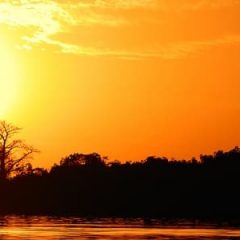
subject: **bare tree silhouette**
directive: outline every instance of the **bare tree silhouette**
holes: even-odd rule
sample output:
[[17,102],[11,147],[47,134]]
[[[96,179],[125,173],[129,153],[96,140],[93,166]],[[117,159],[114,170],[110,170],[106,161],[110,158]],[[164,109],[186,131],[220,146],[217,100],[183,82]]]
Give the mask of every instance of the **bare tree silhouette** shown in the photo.
[[0,177],[1,179],[5,179],[15,173],[18,173],[25,170],[29,165],[27,162],[32,156],[32,154],[37,152],[39,151],[32,146],[27,144],[22,140],[18,139],[14,139],[15,135],[20,132],[21,128],[15,126],[5,121],[0,121]]

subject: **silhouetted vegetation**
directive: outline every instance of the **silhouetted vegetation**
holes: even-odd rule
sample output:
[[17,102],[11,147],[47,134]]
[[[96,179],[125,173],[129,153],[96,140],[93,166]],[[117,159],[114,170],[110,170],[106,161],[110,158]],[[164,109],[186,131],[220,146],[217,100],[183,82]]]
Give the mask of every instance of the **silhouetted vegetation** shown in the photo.
[[201,155],[199,160],[183,161],[169,160],[164,157],[151,156],[143,161],[122,163],[118,162],[109,162],[97,153],[87,154],[74,153],[62,159],[59,164],[53,166],[49,171],[39,168],[24,172],[11,179],[0,182],[0,213],[47,214],[92,216],[167,217],[201,217],[216,218],[220,217],[239,218],[240,214],[240,148],[237,147],[227,152],[219,151],[211,155]]
[[22,140],[14,138],[15,136],[21,129],[15,126],[4,121],[0,121],[0,178],[3,180],[11,176],[12,175],[16,175],[20,173],[28,173],[32,168],[31,164],[28,161],[31,157],[33,153],[38,152],[33,146],[27,144]]

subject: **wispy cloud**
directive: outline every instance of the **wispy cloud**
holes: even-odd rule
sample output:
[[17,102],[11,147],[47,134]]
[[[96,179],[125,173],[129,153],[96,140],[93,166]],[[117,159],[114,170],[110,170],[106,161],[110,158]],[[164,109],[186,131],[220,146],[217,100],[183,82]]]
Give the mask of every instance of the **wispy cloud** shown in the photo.
[[83,1],[79,0],[71,4],[71,7],[81,9],[87,9],[91,8],[100,9],[124,9],[147,8],[154,8],[164,10],[183,10],[190,9],[195,10],[203,8],[218,8],[230,6],[240,3],[240,0],[210,0],[212,1],[206,0],[151,0],[95,0]]
[[[51,1],[47,0],[43,1],[31,0],[24,0],[20,1],[5,2],[0,3],[0,24],[4,24],[12,26],[19,27],[29,28],[29,34],[22,38],[28,42],[35,43],[39,43],[46,42],[44,43],[55,42],[50,38],[54,35],[67,31],[68,28],[72,26],[87,25],[100,25],[115,26],[119,25],[124,24],[124,20],[120,18],[113,17],[110,15],[105,14],[105,15],[94,12],[89,9],[80,12],[76,10],[78,3],[74,5],[63,4],[56,1]],[[57,43],[59,41],[54,41]]]
[[29,36],[25,37],[27,39],[31,38],[34,42],[46,41],[50,36],[63,31],[63,23],[74,24],[75,21],[69,13],[60,7],[57,3],[48,1],[39,2],[35,1],[17,1],[13,3],[0,3],[0,23],[5,24],[12,26],[19,27],[29,28]]
[[63,53],[67,53],[74,54],[82,56],[88,56],[101,57],[99,56],[110,57],[120,58],[135,59],[158,58],[168,60],[175,59],[179,59],[190,55],[194,55],[202,52],[208,49],[220,47],[225,46],[236,46],[234,45],[240,46],[240,35],[234,36],[227,36],[222,38],[203,41],[198,41],[180,42],[168,44],[161,46],[154,48],[156,49],[134,50],[122,50],[104,49],[100,49],[94,48],[75,45],[66,44],[60,46]]
[[97,0],[87,1],[83,1],[79,0],[81,1],[76,1],[75,3],[71,4],[71,7],[76,8],[81,8],[79,9],[87,8],[104,9],[123,9],[142,8],[148,8],[155,7],[158,5],[158,1],[156,0]]
[[[172,59],[187,56],[210,47],[225,45],[240,44],[239,36],[218,38],[214,40],[181,42],[165,44],[158,47],[146,49],[132,50],[126,47],[124,50],[104,48],[97,48],[94,46],[84,47],[80,41],[74,45],[66,40],[64,41],[57,37],[60,33],[71,31],[74,26],[77,29],[82,26],[98,26],[117,27],[131,24],[131,20],[121,12],[133,9],[153,9],[156,11],[174,11],[197,10],[205,8],[219,8],[240,5],[240,0],[160,0],[77,0],[68,2],[61,0],[17,0],[13,1],[6,1],[0,2],[0,24],[4,24],[18,28],[27,29],[24,36],[21,36],[22,41],[21,48],[30,49],[36,45],[42,44],[48,46],[53,46],[57,47],[59,52],[87,56],[107,56],[123,58],[145,58],[156,57],[164,59]],[[121,11],[116,14],[116,10]],[[157,23],[160,19],[155,19]]]
[[156,0],[97,0],[83,1],[79,1],[75,1],[75,3],[70,6],[81,9],[85,8],[106,9],[124,9],[147,8],[154,8],[157,10],[162,10],[167,11],[172,10],[176,11],[183,10],[196,10],[204,8],[219,8],[231,6],[235,5],[240,4],[240,0],[210,0],[212,1],[206,0],[160,0],[162,1]]
[[171,4],[169,5],[166,3],[167,0],[165,2],[166,4],[164,5],[166,10],[168,8],[167,6],[171,6],[171,9],[177,11],[183,11],[188,10],[195,11],[205,9],[217,9],[231,7],[240,4],[240,1],[238,0],[210,0],[212,1],[204,0],[184,0],[172,1],[172,6]]

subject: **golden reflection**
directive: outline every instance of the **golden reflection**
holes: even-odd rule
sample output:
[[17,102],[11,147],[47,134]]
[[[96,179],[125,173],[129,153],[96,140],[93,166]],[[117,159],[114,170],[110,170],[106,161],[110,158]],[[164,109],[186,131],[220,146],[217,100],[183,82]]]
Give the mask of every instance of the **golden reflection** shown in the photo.
[[6,236],[6,239],[35,239],[39,237],[43,237],[48,240],[59,239],[94,239],[98,240],[103,239],[108,240],[115,239],[135,239],[142,240],[151,238],[152,239],[157,239],[160,237],[167,237],[181,240],[190,237],[198,239],[202,237],[213,238],[218,237],[227,238],[240,236],[240,230],[232,228],[216,228],[212,225],[196,226],[193,227],[189,226],[183,226],[185,227],[178,226],[178,222],[176,220],[176,225],[166,226],[168,225],[150,225],[146,226],[140,223],[126,223],[117,220],[111,223],[111,221],[106,219],[93,222],[82,219],[70,218],[61,218],[33,217],[24,218],[18,217],[6,217],[4,221],[1,220],[0,236]]

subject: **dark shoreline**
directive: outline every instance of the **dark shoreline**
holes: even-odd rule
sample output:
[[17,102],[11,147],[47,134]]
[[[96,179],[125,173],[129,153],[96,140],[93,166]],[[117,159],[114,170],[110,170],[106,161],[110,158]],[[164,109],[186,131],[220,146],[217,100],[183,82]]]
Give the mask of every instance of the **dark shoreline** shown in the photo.
[[55,165],[48,171],[41,169],[36,169],[7,180],[0,181],[0,214],[50,215],[66,216],[99,217],[119,217],[152,218],[211,219],[218,219],[222,221],[238,221],[240,217],[240,149],[236,148],[227,152],[218,151],[213,155],[202,155],[200,160],[184,161],[170,161],[166,158],[150,157],[141,162],[127,163],[114,162],[106,164],[105,160],[98,154],[73,154],[63,159],[59,165]]
[[2,222],[7,221],[13,219],[20,219],[27,222],[29,218],[30,220],[34,219],[36,223],[47,220],[49,222],[53,221],[54,223],[58,222],[61,223],[63,222],[67,224],[98,224],[102,222],[109,224],[115,224],[119,227],[123,226],[134,227],[138,227],[138,226],[147,228],[150,227],[169,227],[173,226],[179,228],[198,228],[200,227],[208,229],[217,228],[240,228],[240,218],[236,219],[231,219],[221,218],[217,219],[199,218],[181,218],[161,217],[157,218],[139,217],[117,217],[110,216],[106,217],[90,216],[68,215],[51,215],[13,214],[0,214],[0,227]]

